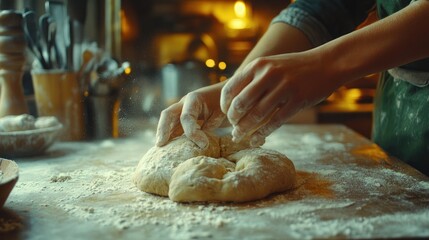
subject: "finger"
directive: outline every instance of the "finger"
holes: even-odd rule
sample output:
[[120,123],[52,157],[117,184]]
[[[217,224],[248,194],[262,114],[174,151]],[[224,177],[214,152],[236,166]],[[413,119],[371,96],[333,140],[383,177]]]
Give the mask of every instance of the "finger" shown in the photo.
[[257,131],[252,134],[250,138],[250,142],[251,146],[256,146],[259,144],[263,143],[260,139],[264,139],[277,129],[283,124],[292,116],[296,113],[301,109],[300,105],[298,105],[293,102],[288,102],[278,109],[273,116],[267,123],[260,127]]
[[185,135],[199,147],[204,150],[208,145],[208,139],[205,133],[201,130],[201,126],[198,123],[198,116],[203,115],[208,111],[207,107],[199,97],[196,93],[191,93],[186,96],[180,118],[180,121],[184,131]]
[[251,82],[253,78],[253,74],[251,70],[247,70],[247,67],[246,69],[240,72],[233,75],[226,83],[222,88],[221,93],[220,101],[220,105],[221,109],[224,114],[227,114],[229,108],[231,103],[235,96],[239,94],[242,89],[250,82]]
[[170,134],[170,138],[168,139],[173,139],[179,136],[182,136],[184,133],[184,131],[181,125],[182,124],[177,124],[177,126],[173,128]]
[[254,133],[250,139],[250,146],[254,148],[262,146],[265,142],[265,138],[267,137],[256,133],[255,134]]
[[175,104],[174,104],[169,107],[161,112],[160,117],[160,119],[158,123],[156,137],[156,145],[158,146],[162,146],[166,144],[170,138],[174,130],[180,126],[180,122],[179,120],[181,112],[181,108],[182,104],[180,102]]
[[253,108],[256,103],[266,94],[266,89],[268,88],[267,84],[263,84],[262,81],[253,81],[247,85],[232,101],[228,110],[227,115],[228,119],[232,125],[237,125],[246,114],[248,114],[249,110]]
[[272,88],[273,90],[265,95],[250,109],[246,115],[242,117],[236,125],[234,125],[234,129],[232,133],[233,136],[238,142],[248,134],[250,135],[267,122],[273,117],[275,113],[283,104],[287,100],[286,98],[288,94],[284,94],[284,89],[279,86],[275,88]]
[[215,111],[217,112],[212,113],[207,120],[203,123],[202,128],[204,130],[209,130],[219,128],[224,122],[227,116],[220,111]]

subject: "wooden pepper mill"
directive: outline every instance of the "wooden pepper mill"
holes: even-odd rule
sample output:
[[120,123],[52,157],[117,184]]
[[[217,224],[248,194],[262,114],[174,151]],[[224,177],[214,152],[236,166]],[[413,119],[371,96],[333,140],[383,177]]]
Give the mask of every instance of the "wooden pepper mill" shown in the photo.
[[0,117],[11,115],[16,115],[28,113],[28,108],[25,99],[22,84],[23,69],[25,62],[25,54],[26,44],[24,34],[22,14],[11,10],[0,11]]

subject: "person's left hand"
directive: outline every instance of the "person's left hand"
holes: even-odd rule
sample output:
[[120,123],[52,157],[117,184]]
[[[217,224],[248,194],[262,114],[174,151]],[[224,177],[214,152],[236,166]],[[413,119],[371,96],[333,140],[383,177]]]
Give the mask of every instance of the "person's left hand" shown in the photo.
[[233,140],[238,141],[247,136],[250,136],[251,146],[260,146],[265,142],[265,138],[284,123],[290,117],[302,109],[316,104],[328,96],[340,85],[339,81],[332,81],[332,76],[325,71],[321,58],[307,52],[286,54],[258,58],[251,62],[240,71],[233,75],[227,82],[223,88],[221,94],[221,108],[234,128],[232,132]]
[[226,117],[220,109],[219,102],[220,90],[224,83],[219,83],[195,90],[189,93],[178,102],[170,106],[166,109],[162,111],[158,125],[156,145],[160,147],[168,143],[172,139],[184,133],[187,137],[199,147],[203,149],[208,148],[209,141],[205,131],[210,131],[217,128],[222,125]]

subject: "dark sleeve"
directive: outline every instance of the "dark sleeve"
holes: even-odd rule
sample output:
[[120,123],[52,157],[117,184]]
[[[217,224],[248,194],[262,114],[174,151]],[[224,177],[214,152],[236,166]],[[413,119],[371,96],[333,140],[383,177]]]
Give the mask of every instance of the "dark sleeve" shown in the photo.
[[298,0],[289,6],[291,8],[296,8],[305,11],[323,25],[329,33],[333,39],[353,31],[357,26],[365,20],[369,12],[375,5],[375,0]]

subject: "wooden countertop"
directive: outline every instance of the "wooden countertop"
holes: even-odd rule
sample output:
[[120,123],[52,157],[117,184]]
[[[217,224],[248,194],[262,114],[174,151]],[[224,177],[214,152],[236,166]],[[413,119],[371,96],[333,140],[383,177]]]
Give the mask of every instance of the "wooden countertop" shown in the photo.
[[297,168],[299,185],[295,190],[275,195],[260,201],[241,204],[177,204],[165,198],[144,193],[136,189],[130,180],[131,175],[141,156],[153,145],[154,131],[149,129],[134,137],[96,142],[57,143],[44,156],[16,160],[20,168],[20,179],[0,214],[0,239],[207,239],[241,239],[378,238],[429,237],[429,178],[397,160],[389,157],[373,143],[341,125],[286,125],[269,137],[264,147],[277,150],[289,156]]

